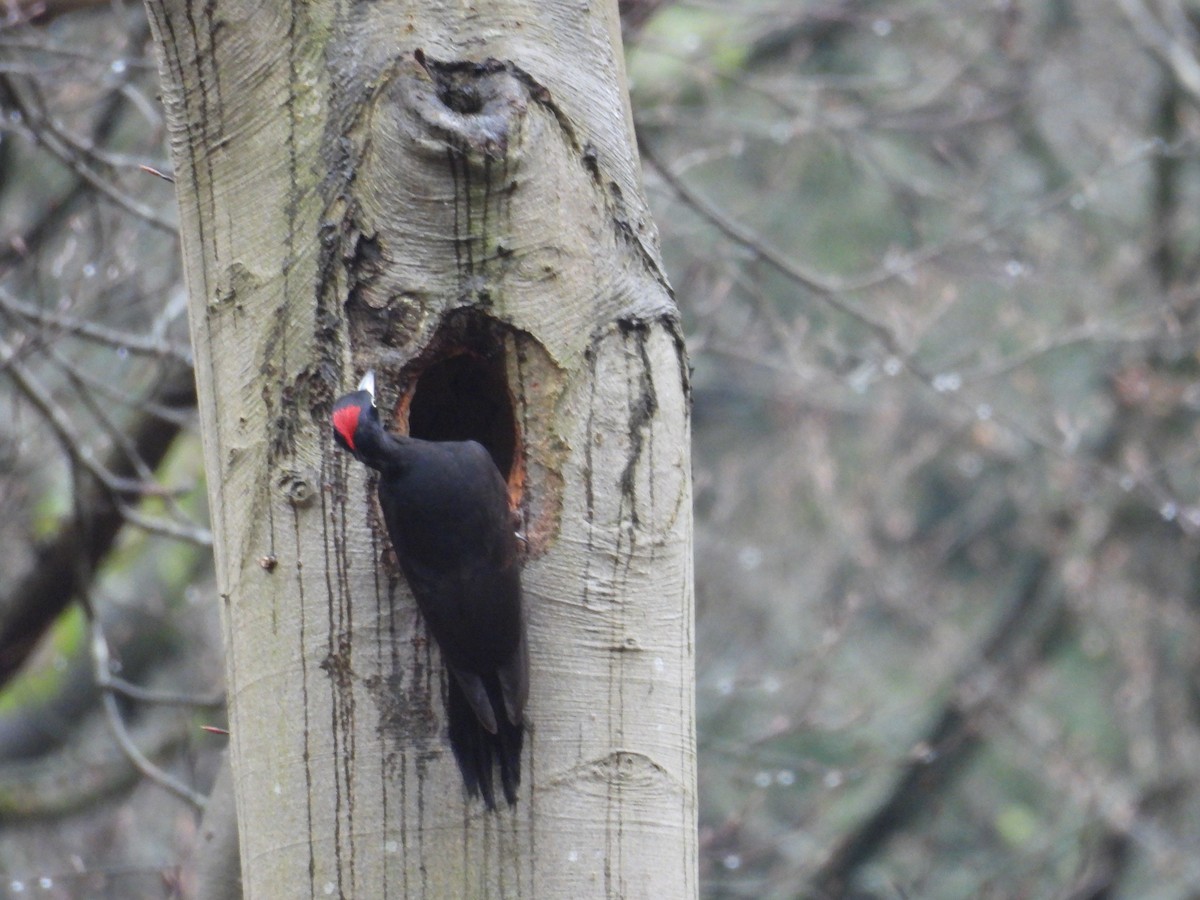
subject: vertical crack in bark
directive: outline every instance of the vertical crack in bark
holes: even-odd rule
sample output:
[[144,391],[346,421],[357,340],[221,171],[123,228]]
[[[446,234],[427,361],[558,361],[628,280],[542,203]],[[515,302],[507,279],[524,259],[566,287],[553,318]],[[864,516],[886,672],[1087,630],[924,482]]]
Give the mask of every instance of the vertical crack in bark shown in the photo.
[[[646,464],[653,474],[653,421],[659,410],[657,394],[653,380],[652,364],[647,350],[648,328],[647,323],[626,319],[620,321],[618,325],[624,338],[627,354],[630,335],[634,338],[640,364],[636,369],[637,388],[635,392],[630,382],[630,451],[620,479],[621,495],[630,503],[631,537],[641,524],[638,509],[637,486],[637,469],[646,454]],[[648,504],[652,511],[654,504],[654,477],[648,479]]]
[[592,576],[592,563],[596,550],[595,543],[596,515],[595,476],[593,449],[597,436],[595,430],[595,412],[597,404],[597,362],[598,342],[594,342],[587,350],[584,355],[590,394],[587,406],[587,419],[585,427],[584,463],[582,474],[585,489],[586,523],[587,535],[585,549],[585,560],[582,582],[583,595],[581,599],[584,607],[589,605]]
[[[307,651],[307,610],[303,588],[302,571],[297,567],[299,633],[298,637],[301,674],[301,685],[303,728],[303,740],[302,759],[305,783],[305,808],[308,833],[312,833],[314,821],[313,814],[313,793],[314,787],[312,766],[309,680]],[[315,880],[316,862],[313,842],[309,841],[308,850],[308,874],[310,895],[315,897]],[[328,528],[329,514],[326,499],[326,491],[320,490],[323,531]],[[294,519],[296,530],[295,541],[298,563],[301,540],[299,530],[299,516]],[[321,483],[326,483],[325,468],[327,457],[323,456]],[[327,540],[324,544],[327,553]]]
[[[348,537],[347,532],[348,512],[346,492],[342,492],[336,500],[338,509],[325,525],[327,531],[325,576],[328,616],[328,652],[320,667],[329,676],[331,729],[334,751],[330,759],[333,769],[334,803],[334,860],[339,896],[353,894],[354,876],[354,858],[353,845],[356,745],[354,679],[352,652],[353,612],[349,583]],[[332,546],[333,560],[328,556]],[[332,523],[332,535],[328,530]]]
[[[341,708],[339,724],[343,731],[343,739],[346,750],[342,756],[342,776],[346,794],[346,814],[349,861],[348,881],[350,886],[350,895],[354,894],[357,841],[353,839],[355,827],[355,777],[357,762],[356,699],[354,689],[355,676],[353,655],[354,607],[350,586],[347,525],[348,517],[344,511],[339,520],[339,531],[335,545],[337,556],[337,593],[340,622],[338,650],[340,663],[344,668],[342,677],[338,682],[339,703]],[[338,857],[340,866],[342,852],[339,846]]]
[[[214,120],[209,104],[208,72],[218,67],[213,54],[212,38],[207,29],[199,26],[195,18],[193,4],[187,4],[187,20],[191,38],[192,60],[195,76],[195,87],[199,97],[199,110],[196,116],[184,116],[194,197],[198,200],[204,196],[209,210],[197,209],[196,221],[199,245],[211,251],[213,267],[219,267],[220,257],[216,241],[209,239],[207,225],[213,224],[209,219],[215,218],[216,202],[211,147],[215,142],[211,141],[208,132]],[[210,66],[204,64],[205,54],[201,46],[201,34],[209,37],[208,55]],[[182,77],[180,83],[184,87],[183,106],[187,108],[191,93],[187,89],[189,82]],[[201,164],[205,169],[207,190],[203,190],[199,175]],[[205,265],[204,280],[204,298],[211,299]],[[176,41],[172,24],[171,33],[174,47],[179,50],[180,46]]]
[[[395,623],[394,606],[387,601],[387,594],[381,582],[381,567],[377,564],[372,567],[373,592],[376,621],[375,632],[375,656],[378,667],[374,676],[364,679],[364,686],[371,690],[373,681],[376,694],[384,694],[392,690],[387,663],[395,657]],[[376,752],[379,758],[379,772],[378,787],[380,798],[380,818],[379,841],[376,852],[385,860],[388,854],[388,836],[392,830],[389,788],[390,781],[395,777],[395,751],[389,744],[383,705],[377,701],[376,705],[379,713],[379,723],[376,729]],[[369,533],[371,558],[378,561],[380,550],[377,532],[373,529]],[[382,896],[389,896],[389,865],[382,866]],[[403,808],[400,825],[403,839]],[[401,887],[402,895],[407,896],[407,888]]]

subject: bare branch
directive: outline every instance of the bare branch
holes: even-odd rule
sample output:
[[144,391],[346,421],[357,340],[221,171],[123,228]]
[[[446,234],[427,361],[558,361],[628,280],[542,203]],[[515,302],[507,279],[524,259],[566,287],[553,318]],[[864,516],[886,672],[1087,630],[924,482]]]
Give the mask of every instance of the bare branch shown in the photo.
[[40,384],[29,368],[21,361],[19,352],[0,337],[0,371],[6,372],[28,402],[37,409],[54,432],[62,448],[74,464],[86,470],[112,494],[154,494],[159,492],[159,485],[154,482],[147,482],[118,475],[107,469],[104,464],[96,460],[93,450],[76,434],[69,415],[52,398],[50,391]]
[[16,89],[12,76],[7,76],[14,104],[22,115],[33,138],[94,189],[124,210],[160,230],[173,234],[177,231],[175,224],[162,216],[156,211],[118,188],[109,180],[93,169],[86,161],[86,154],[79,149],[80,142],[68,139],[65,135],[41,109],[31,106],[21,90]]
[[813,897],[842,897],[853,873],[928,806],[928,797],[936,795],[961,768],[967,756],[981,745],[981,737],[972,726],[980,711],[1013,690],[1013,682],[1037,660],[1047,654],[1063,621],[1062,593],[1049,582],[1050,562],[1045,557],[1035,560],[1019,594],[982,643],[961,668],[949,700],[923,738],[915,743],[911,760],[904,767],[891,792],[855,828],[844,836],[811,880]]
[[[47,628],[76,596],[78,561],[82,557],[85,571],[92,572],[109,552],[126,520],[110,491],[100,484],[81,484],[75,499],[76,513],[62,522],[55,534],[39,546],[27,571],[13,578],[9,595],[0,602],[0,685],[11,678]],[[160,464],[179,431],[179,426],[144,411],[129,424],[129,440],[143,464],[152,470]],[[190,368],[180,364],[168,365],[148,399],[154,405],[178,408],[195,405],[194,385]],[[119,447],[97,466],[123,480],[135,471],[133,464]]]
[[[1141,0],[1118,0],[1119,7],[1147,49],[1171,71],[1180,84],[1192,97],[1194,101],[1200,102],[1200,62],[1194,54],[1195,34],[1182,33],[1180,28],[1169,28],[1159,21]],[[1187,28],[1181,10],[1175,17],[1175,24]]]
[[99,687],[112,691],[132,700],[150,704],[219,709],[224,707],[226,700],[224,692],[211,696],[203,696],[180,692],[152,690],[134,684],[114,675],[106,668],[100,681]]

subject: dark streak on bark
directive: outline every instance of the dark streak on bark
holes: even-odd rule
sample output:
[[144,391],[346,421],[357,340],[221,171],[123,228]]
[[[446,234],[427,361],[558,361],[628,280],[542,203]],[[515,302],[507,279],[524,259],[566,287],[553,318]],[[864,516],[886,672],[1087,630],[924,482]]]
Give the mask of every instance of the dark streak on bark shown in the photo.
[[[298,567],[297,576],[300,591],[299,618],[299,655],[301,670],[301,690],[302,696],[304,745],[302,754],[306,793],[305,799],[307,834],[313,834],[313,775],[311,763],[311,737],[310,708],[307,644],[307,618],[303,592],[303,580]],[[311,839],[308,843],[308,873],[310,888],[310,896],[315,896],[315,864],[314,843]],[[328,510],[325,490],[320,490],[322,522],[328,524]],[[321,469],[321,484],[327,483],[326,466],[330,457],[323,455]],[[300,536],[297,532],[295,544],[298,552],[300,545]],[[295,522],[298,533],[299,523],[297,514]],[[328,554],[326,541],[326,564]],[[340,469],[336,461],[334,465]]]
[[[461,175],[461,195],[464,207],[465,232],[456,233],[456,241],[461,240],[466,251],[466,265],[465,274],[470,279],[475,273],[474,249],[472,230],[473,207],[472,200],[471,166],[465,145],[455,148],[460,166],[459,171]],[[460,296],[465,300],[469,299],[469,288],[465,292],[460,281]],[[459,195],[456,189],[456,205]]]
[[[466,303],[474,301],[476,268],[475,253],[474,216],[471,173],[472,161],[469,157],[469,147],[466,141],[455,141],[447,145],[447,151],[455,194],[454,239],[457,271],[459,276],[459,301]],[[481,260],[486,257],[486,246],[481,242]]]
[[[401,751],[399,759],[400,787],[400,849],[402,856],[402,860],[407,860],[409,852],[409,836],[407,826],[409,820],[408,809],[408,756]],[[397,671],[399,667],[398,652],[394,627],[395,619],[394,604],[390,604],[392,608],[389,615],[389,634],[392,640],[393,656],[392,671]],[[401,868],[403,873],[402,896],[408,897],[411,890],[408,877],[408,867],[405,863]],[[391,596],[389,591],[389,602]]]
[[[539,795],[537,776],[537,762],[540,758],[537,746],[537,730],[528,723],[525,738],[527,750],[527,777],[529,785],[527,821],[529,845],[527,851],[520,854],[517,868],[518,880],[516,897],[520,898],[525,896],[519,878],[521,871],[520,863],[526,866],[530,900],[536,900],[537,886],[535,863],[539,858],[537,840],[539,832],[537,799]],[[514,835],[519,834],[515,817],[513,821]]]
[[[215,126],[219,134],[224,134],[224,106],[220,76],[221,66],[217,61],[217,40],[219,32],[224,29],[223,23],[216,18],[216,0],[207,0],[204,7],[203,14],[206,24],[205,30],[209,39],[209,55],[212,61],[211,76],[212,89],[214,100],[216,121]],[[216,207],[215,189],[213,181],[211,168],[209,174],[209,198],[215,221]],[[202,121],[203,127],[211,133],[215,123],[206,116]],[[219,249],[214,240],[213,245],[214,263],[219,263]],[[232,204],[227,207],[229,218],[233,215]],[[217,143],[210,140],[206,144],[211,147]]]
[[[329,104],[321,152],[327,174],[320,186],[326,210],[341,210],[319,222],[319,246],[315,291],[316,312],[313,346],[320,359],[306,373],[306,404],[324,437],[328,435],[328,412],[334,397],[348,386],[343,360],[351,309],[367,309],[361,295],[377,279],[385,254],[376,235],[364,233],[358,222],[352,188],[361,153],[349,136],[354,112],[364,100],[336,83]],[[337,583],[328,585],[329,619],[329,652],[322,666],[330,677],[333,734],[334,830],[336,881],[339,897],[351,897],[356,879],[355,807],[357,746],[355,677],[352,656],[355,630],[354,601],[350,588],[345,477],[339,464],[338,484],[342,506],[335,535],[326,534],[326,547],[333,546]],[[401,770],[401,805],[404,801],[403,755],[398,757],[394,742],[397,731],[403,729],[407,704],[399,703],[399,667],[394,582],[385,588],[379,563],[375,568],[375,595],[379,672],[362,680],[378,703],[383,819],[379,850],[385,854],[390,810],[388,783],[392,771]],[[374,479],[367,479],[364,509],[373,509]],[[297,177],[294,136],[289,143],[294,185]],[[376,529],[372,528],[373,559],[381,558]],[[295,261],[294,230],[289,236],[289,267]],[[406,856],[408,837],[402,816],[400,842]],[[299,196],[293,194],[290,219],[297,221]],[[391,662],[381,646],[386,638],[392,646]],[[324,442],[323,455],[333,453],[331,440]],[[296,76],[293,58],[293,84]]]
[[631,218],[622,190],[617,182],[605,177],[603,164],[597,147],[589,141],[581,142],[574,126],[567,115],[552,98],[549,91],[516,65],[509,63],[510,71],[530,88],[530,97],[553,116],[571,153],[580,163],[597,189],[598,194],[605,205],[607,216],[619,238],[636,252],[644,268],[672,300],[674,293],[657,257],[643,241]]
[[[671,338],[679,371],[681,393],[686,440],[690,440],[692,407],[691,369],[688,358],[681,322],[678,315],[673,313],[660,317],[660,323]],[[685,579],[680,604],[683,614],[679,619],[682,632],[680,644],[687,648],[686,659],[694,661],[694,606],[690,601],[691,579]],[[679,708],[686,710],[686,733],[694,736],[696,732],[696,714],[695,703],[687,696],[688,680],[682,677],[679,681]],[[685,867],[689,883],[693,874],[698,872],[698,842],[688,842],[690,854]],[[694,794],[690,799],[686,791],[680,793],[681,803],[680,808],[681,824],[685,826],[690,820],[690,805],[695,802]],[[696,750],[685,741],[680,741],[680,771],[688,771],[688,756]],[[696,892],[693,884],[691,894]]]
[[595,440],[594,424],[597,384],[597,342],[593,342],[585,351],[584,356],[590,392],[585,430],[584,464],[582,474],[584,479],[586,510],[586,520],[588,532],[585,559],[585,568],[582,576],[583,590],[582,603],[585,608],[589,605],[589,588],[591,581],[591,561],[595,552],[594,536],[595,530],[595,476],[593,454],[593,448]]
[[[636,372],[637,386],[636,393],[631,393],[629,402],[630,416],[629,426],[630,452],[619,482],[622,499],[629,502],[631,526],[635,530],[640,527],[636,493],[636,480],[637,468],[644,454],[652,454],[653,442],[647,439],[651,432],[654,417],[658,410],[658,402],[647,347],[649,325],[645,322],[629,319],[618,320],[618,326],[627,343],[631,335],[636,342],[640,364]],[[653,479],[649,479],[651,496],[647,501],[653,506]],[[649,464],[652,469],[652,458]]]
[[[341,759],[347,806],[347,824],[349,832],[349,869],[348,878],[351,894],[355,883],[357,842],[353,838],[356,796],[354,775],[357,757],[356,701],[353,684],[354,679],[353,664],[354,607],[349,581],[348,537],[347,533],[348,511],[344,509],[339,519],[340,531],[335,547],[337,555],[337,594],[340,619],[339,648],[345,668],[345,679],[339,683],[341,714],[340,722],[347,747]],[[338,856],[341,862],[341,849],[339,845]]]
[[[513,360],[516,369],[515,402],[514,418],[519,422],[520,433],[527,441],[530,427],[529,413],[530,409],[529,398],[525,388],[527,356],[523,341],[518,341],[515,335],[509,335],[505,349],[506,354]],[[529,483],[528,464],[528,454],[524,448],[518,448],[523,460],[522,464],[525,469],[525,484],[523,492],[527,495],[516,511],[519,523],[518,530],[527,535],[529,530],[530,505],[528,499]],[[528,554],[528,539],[524,552]]]
[[681,322],[677,313],[674,311],[659,318],[659,322],[671,338],[680,372],[682,394],[684,401],[684,409],[685,421],[690,421],[692,408],[692,393],[691,378],[692,370],[688,356]]
[[462,192],[459,186],[458,171],[455,148],[448,144],[446,148],[447,164],[451,177],[454,193],[453,232],[453,242],[455,257],[456,272],[463,273],[463,259],[461,238],[462,230],[459,211],[459,197]]
[[[313,347],[320,356],[315,366],[305,371],[307,406],[324,437],[328,435],[328,412],[334,398],[345,386],[343,356],[346,322],[338,284],[343,273],[351,294],[374,278],[379,248],[373,236],[364,235],[353,222],[353,205],[349,198],[356,163],[350,142],[342,134],[343,119],[358,98],[337,94],[332,97],[321,150],[327,174],[321,185],[326,209],[345,208],[342,219],[325,219],[319,223],[319,246],[314,299],[316,307]],[[336,523],[337,532],[331,535],[326,515],[325,551],[332,547],[335,559],[327,567],[328,625],[328,655],[321,665],[330,677],[333,781],[335,789],[334,836],[336,879],[339,897],[351,896],[356,878],[356,842],[353,837],[355,815],[356,707],[352,653],[354,633],[353,599],[349,583],[347,491],[343,466],[339,463],[334,487],[341,510]],[[288,96],[293,129],[288,138],[293,187],[298,176],[295,143],[294,97]],[[382,670],[378,678],[366,678],[365,685],[380,697],[387,695],[392,681]],[[381,839],[386,843],[387,807],[387,766],[383,768],[384,826]],[[289,202],[289,221],[294,224],[299,214],[299,197],[294,193]],[[289,233],[288,269],[295,260],[295,227]],[[381,707],[380,740],[386,742],[383,726],[389,719],[387,705]],[[386,603],[376,574],[376,609]],[[322,458],[334,453],[331,441],[323,441]],[[337,584],[328,581],[330,571],[337,571]],[[296,77],[296,59],[291,59],[293,84]],[[394,638],[395,624],[392,618],[387,632]],[[343,837],[343,808],[347,835]],[[382,758],[389,759],[385,748]]]
[[[381,583],[380,566],[376,565],[372,567],[375,608],[375,657],[379,666],[376,678],[381,690],[387,690],[388,677],[386,665],[389,658],[389,641],[394,646],[394,613],[390,604],[386,602],[386,594]],[[378,727],[376,737],[380,768],[379,788],[381,801],[381,826],[379,830],[380,845],[378,851],[381,859],[386,859],[387,836],[390,828],[390,814],[388,785],[393,751],[389,749],[384,728]],[[370,529],[371,559],[378,559],[380,550],[377,533]],[[382,867],[382,896],[388,897],[388,878],[389,866],[385,863]],[[383,719],[381,714],[380,725]]]
[[[285,148],[289,173],[285,211],[287,229],[284,243],[286,251],[283,267],[283,294],[282,305],[272,323],[264,346],[262,369],[264,376],[263,396],[268,406],[268,466],[274,465],[281,455],[294,455],[300,424],[294,393],[289,392],[288,316],[283,314],[294,298],[294,282],[291,276],[296,255],[298,202],[296,135],[295,85],[298,77],[296,35],[297,6],[294,0],[289,4],[286,35],[288,48],[288,83],[284,106],[287,117]],[[278,395],[278,411],[273,419],[268,385],[273,374]]]
[[[493,162],[491,154],[485,154],[483,161],[483,200],[480,218],[480,246],[481,250],[480,263],[481,273],[486,272],[489,255],[488,250],[490,245],[489,238],[489,215],[491,206],[492,184],[492,172]],[[507,153],[503,158],[507,161]],[[480,297],[481,301],[488,298]]]
[[[326,585],[328,601],[329,652],[320,665],[330,678],[331,700],[331,723],[334,751],[332,758],[335,794],[334,827],[334,847],[339,897],[348,897],[354,883],[353,824],[354,820],[355,707],[353,662],[352,658],[353,614],[348,575],[347,534],[348,509],[344,492],[338,497],[340,509],[334,519],[334,529],[332,537],[333,559],[329,559],[330,540],[326,539]],[[343,857],[343,804],[350,855],[348,859]]]
[[[436,759],[436,755],[420,749],[415,755],[415,765],[418,797],[417,802],[417,852],[421,884],[421,897],[430,896],[429,874],[426,862],[427,857],[424,838],[426,833],[425,823],[427,814],[426,805],[426,787],[429,781],[428,764]],[[433,669],[428,646],[426,650],[425,680],[428,688],[428,673]],[[415,673],[414,685],[422,679]]]
[[[327,618],[326,631],[329,649],[325,658],[318,667],[330,677],[331,701],[331,734],[333,742],[334,778],[334,836],[335,862],[339,878],[341,874],[340,861],[337,857],[341,841],[341,784],[337,776],[336,761],[339,751],[339,740],[337,703],[338,695],[336,684],[338,676],[334,645],[335,623],[334,587],[331,574],[334,562],[330,557],[331,547],[338,539],[335,531],[331,537],[330,530],[331,516],[329,511],[323,509],[324,561]],[[333,501],[340,510],[340,515],[345,515],[344,490]],[[307,650],[301,646],[301,659],[305,657]],[[337,556],[336,545],[332,553]]]
[[[654,467],[652,426],[659,407],[648,343],[652,327],[663,326],[671,336],[676,350],[685,397],[690,395],[685,353],[676,315],[673,311],[649,321],[630,317],[620,318],[615,324],[625,349],[629,420],[628,425],[629,447],[625,465],[618,479],[620,511],[629,510],[629,528],[619,532],[612,577],[614,587],[622,583],[632,562],[632,546],[641,523],[638,512],[637,473],[640,466]],[[596,512],[593,449],[595,437],[593,420],[597,387],[597,360],[601,344],[614,333],[609,327],[596,333],[584,354],[591,390],[585,437],[583,472],[589,533],[583,582],[585,607],[588,602],[591,564],[595,549],[592,539]],[[606,816],[604,878],[606,896],[624,896],[629,885],[613,882],[625,870],[620,858],[624,848],[623,785],[620,779],[606,779]],[[608,667],[609,685],[610,742],[614,747],[623,745],[624,678],[623,674],[624,624],[619,605],[613,600],[611,647],[621,657]],[[653,482],[651,478],[649,497],[642,499],[654,510]],[[631,544],[626,553],[619,544],[626,538]]]
[[[595,477],[593,450],[597,436],[594,430],[594,417],[597,399],[598,377],[597,365],[601,344],[608,334],[606,330],[594,336],[585,353],[590,392],[585,439],[585,459],[584,472],[587,512],[588,537],[583,578],[583,606],[588,606],[592,566],[595,549],[594,537],[596,528]],[[613,884],[613,866],[620,849],[620,840],[614,841],[612,823],[621,821],[619,787],[612,778],[605,781],[605,849],[603,871],[605,897],[619,896]],[[611,745],[620,746],[620,706],[616,709],[617,723],[614,731],[613,705],[611,701],[604,707],[609,716],[608,728]],[[606,668],[608,697],[613,697],[615,679],[620,679],[617,670],[622,663],[618,660]]]
[[[191,33],[192,57],[200,101],[200,109],[195,116],[188,114],[183,117],[188,138],[186,144],[190,160],[193,194],[198,199],[206,195],[210,211],[215,209],[215,194],[212,182],[211,154],[199,155],[209,144],[202,132],[211,122],[208,100],[208,87],[203,64],[200,43],[201,29],[194,18],[192,4],[186,4],[188,28]],[[200,247],[213,247],[214,267],[218,260],[215,244],[206,238],[204,213],[198,209],[196,218],[198,241]],[[190,97],[181,65],[179,71],[179,82],[183,106],[188,107]],[[202,278],[203,292],[206,302],[211,301],[212,295],[208,280],[208,266],[204,265]],[[199,176],[199,163],[205,164],[208,176],[208,195],[202,192]],[[175,40],[175,35],[172,28],[172,43],[176,50],[182,49]],[[199,134],[193,130],[192,123],[198,123]]]

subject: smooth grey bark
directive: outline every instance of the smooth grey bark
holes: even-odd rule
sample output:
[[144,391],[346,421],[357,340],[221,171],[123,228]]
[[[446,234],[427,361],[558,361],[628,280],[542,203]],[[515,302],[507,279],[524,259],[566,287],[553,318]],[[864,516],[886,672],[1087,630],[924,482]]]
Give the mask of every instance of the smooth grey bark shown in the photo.
[[[697,893],[691,524],[687,367],[677,318],[642,192],[623,75],[615,3],[556,2],[301,4],[152,2],[177,183],[226,642],[234,784],[246,896],[441,897],[688,897]],[[495,816],[465,798],[444,737],[441,666],[386,548],[368,473],[331,448],[328,407],[367,368],[378,369],[385,408],[394,405],[396,426],[443,437],[464,426],[501,458],[529,549],[525,573],[532,675],[521,801]]]
[[241,900],[242,892],[237,823],[230,759],[227,751],[222,757],[190,855],[181,866],[181,883],[175,895],[183,900]]

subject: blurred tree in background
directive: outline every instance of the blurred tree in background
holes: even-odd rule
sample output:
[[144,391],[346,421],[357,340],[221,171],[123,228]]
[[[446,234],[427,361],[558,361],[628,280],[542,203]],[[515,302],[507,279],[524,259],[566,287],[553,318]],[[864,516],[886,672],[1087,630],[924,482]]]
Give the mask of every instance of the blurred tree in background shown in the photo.
[[[649,191],[688,330],[694,369],[702,881],[706,897],[1191,897],[1200,892],[1200,482],[1200,53],[1200,4],[1180,0],[923,2],[918,0],[624,2],[629,72]],[[150,701],[210,700],[221,684],[215,621],[170,185],[139,167],[166,168],[142,10],[110,7],[26,21],[13,3],[0,39],[0,536],[0,889],[40,896],[163,897],[198,827],[193,795],[207,792],[221,742],[197,727],[221,722],[219,708]]]

